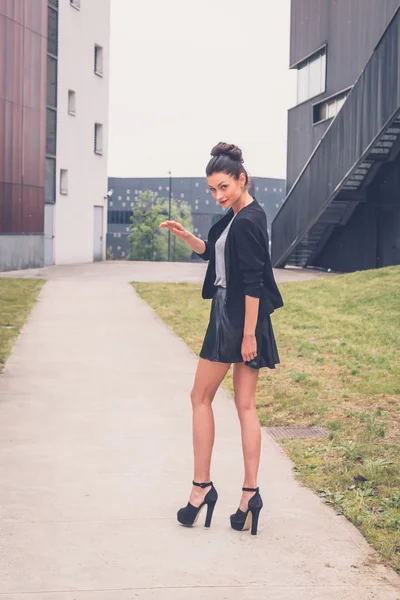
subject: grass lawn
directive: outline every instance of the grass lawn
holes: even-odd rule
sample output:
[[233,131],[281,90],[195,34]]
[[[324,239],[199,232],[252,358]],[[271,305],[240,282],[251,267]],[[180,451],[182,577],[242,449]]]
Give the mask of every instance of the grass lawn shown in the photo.
[[[286,305],[272,316],[281,362],[275,371],[261,370],[257,401],[260,422],[264,425],[322,425],[330,431],[329,438],[280,442],[295,464],[297,477],[348,518],[360,529],[370,543],[400,572],[400,267],[389,267],[384,269],[369,271],[298,283],[288,283],[279,285]],[[198,354],[208,321],[210,302],[202,300],[199,285],[133,283],[134,289],[149,303],[165,322]],[[225,381],[226,388],[233,390],[230,373]]]
[[0,278],[0,374],[2,370],[13,345],[33,306],[36,301],[44,282],[40,280],[18,279],[14,279]]

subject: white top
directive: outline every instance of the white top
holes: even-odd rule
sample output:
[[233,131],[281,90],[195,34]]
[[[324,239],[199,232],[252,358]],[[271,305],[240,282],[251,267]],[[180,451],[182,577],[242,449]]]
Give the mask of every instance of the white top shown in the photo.
[[225,256],[225,252],[226,240],[231,226],[236,215],[235,215],[229,223],[218,239],[215,245],[215,262],[216,274],[215,285],[220,286],[226,289],[226,279]]

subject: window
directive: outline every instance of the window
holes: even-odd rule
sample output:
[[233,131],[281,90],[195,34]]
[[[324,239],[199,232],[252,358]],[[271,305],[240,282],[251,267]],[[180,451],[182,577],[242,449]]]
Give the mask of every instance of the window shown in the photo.
[[101,46],[95,45],[94,54],[94,71],[96,75],[102,76],[103,74],[103,49]]
[[76,114],[76,92],[72,90],[68,90],[68,113],[71,115],[75,116]]
[[298,65],[297,98],[297,102],[300,103],[305,101],[324,92],[326,88],[326,50],[325,48]]
[[57,59],[54,58],[48,55],[47,58],[47,105],[51,107],[57,107]]
[[103,153],[103,125],[98,123],[95,123],[94,138],[94,153],[102,155]]
[[345,91],[333,97],[328,98],[322,102],[321,102],[313,106],[313,123],[315,124],[328,119],[334,118],[338,113],[342,107],[348,95],[349,91]]
[[126,211],[109,210],[108,213],[108,223],[111,224],[126,225],[130,225],[131,223],[132,212],[128,210]]
[[80,6],[81,6],[80,0],[70,0],[70,5],[78,10],[80,10]]
[[46,158],[46,170],[45,193],[45,203],[55,203],[56,197],[55,199],[56,193],[56,160],[53,158]]
[[53,8],[49,6],[48,9],[48,53],[54,56],[58,56],[58,12]]
[[60,171],[60,192],[63,196],[68,194],[68,170],[62,169]]
[[57,111],[47,107],[46,114],[46,155],[56,155],[57,135]]

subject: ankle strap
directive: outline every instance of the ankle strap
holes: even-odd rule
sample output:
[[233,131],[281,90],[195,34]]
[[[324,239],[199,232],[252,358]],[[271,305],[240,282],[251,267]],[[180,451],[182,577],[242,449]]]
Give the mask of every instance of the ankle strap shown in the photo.
[[204,483],[200,483],[193,481],[193,485],[203,488],[205,488],[213,485],[213,482]]
[[242,491],[251,492],[259,492],[259,487],[255,488],[248,488],[244,487],[243,486]]

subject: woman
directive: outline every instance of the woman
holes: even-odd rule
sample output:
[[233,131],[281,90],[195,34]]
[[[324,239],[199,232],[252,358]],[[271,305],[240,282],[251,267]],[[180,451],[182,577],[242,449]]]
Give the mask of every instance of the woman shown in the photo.
[[198,255],[209,262],[202,293],[203,298],[212,298],[210,320],[201,351],[191,397],[193,412],[194,480],[188,504],[178,511],[178,521],[187,527],[195,524],[202,508],[207,505],[205,527],[210,527],[213,512],[218,496],[210,477],[210,468],[214,437],[214,421],[212,401],[231,364],[234,364],[233,377],[235,403],[240,421],[244,462],[244,480],[239,508],[231,518],[231,527],[239,531],[251,528],[251,534],[256,535],[259,514],[263,505],[257,484],[261,445],[261,430],[256,410],[255,395],[259,369],[265,367],[273,369],[279,360],[269,314],[284,304],[274,279],[270,261],[266,217],[264,210],[249,193],[249,177],[244,167],[241,150],[233,145],[219,143],[211,152],[212,157],[206,168],[207,181],[214,199],[229,211],[210,229],[207,243],[198,238],[174,221],[166,221],[160,225],[183,240]]

